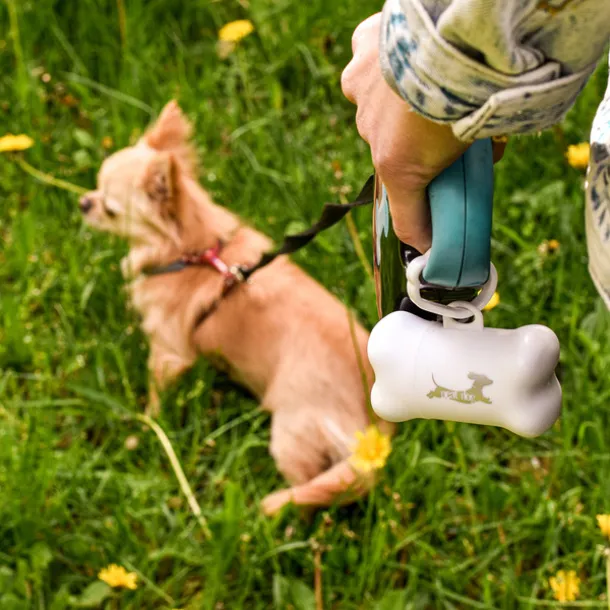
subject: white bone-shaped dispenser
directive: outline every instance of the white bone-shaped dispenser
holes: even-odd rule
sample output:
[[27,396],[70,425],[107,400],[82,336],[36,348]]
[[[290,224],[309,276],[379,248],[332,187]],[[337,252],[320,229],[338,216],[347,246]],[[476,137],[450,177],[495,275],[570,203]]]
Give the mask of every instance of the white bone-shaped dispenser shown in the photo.
[[[373,411],[386,421],[399,422],[420,418],[499,426],[525,437],[535,437],[547,431],[560,416],[562,396],[561,386],[554,372],[559,359],[560,347],[558,339],[553,330],[541,325],[529,325],[514,329],[484,328],[482,314],[474,303],[456,302],[449,308],[443,305],[436,308],[455,311],[455,317],[471,318],[470,322],[460,322],[445,316],[442,322],[429,321],[404,311],[393,312],[381,319],[371,333],[368,346],[368,355],[375,374],[371,397]],[[419,288],[408,286],[410,296],[415,297],[418,305],[427,305],[418,296]],[[478,305],[488,299],[489,290],[484,290]]]

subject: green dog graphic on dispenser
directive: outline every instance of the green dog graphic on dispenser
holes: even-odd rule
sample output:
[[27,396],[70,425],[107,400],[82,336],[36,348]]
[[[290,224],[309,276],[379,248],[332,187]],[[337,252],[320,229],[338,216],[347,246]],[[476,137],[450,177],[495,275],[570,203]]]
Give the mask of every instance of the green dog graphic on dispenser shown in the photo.
[[467,377],[473,381],[471,388],[464,390],[453,390],[440,386],[432,376],[433,383],[436,385],[435,389],[427,394],[427,397],[431,399],[436,398],[447,398],[454,401],[466,404],[470,404],[480,402],[487,404],[493,403],[490,399],[483,395],[483,388],[494,383],[485,375],[470,372]]

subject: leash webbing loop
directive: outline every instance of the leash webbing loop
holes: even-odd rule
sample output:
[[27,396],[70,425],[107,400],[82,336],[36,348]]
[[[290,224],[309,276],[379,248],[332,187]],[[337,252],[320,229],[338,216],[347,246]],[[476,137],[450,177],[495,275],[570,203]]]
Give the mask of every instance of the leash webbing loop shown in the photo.
[[285,236],[282,244],[277,250],[263,254],[259,262],[254,266],[242,269],[242,274],[246,280],[254,273],[274,260],[281,255],[291,254],[301,249],[311,242],[319,233],[334,225],[344,218],[350,210],[372,203],[374,196],[374,176],[371,176],[367,181],[354,201],[345,204],[335,203],[326,203],[323,208],[321,216],[316,223],[301,233]]

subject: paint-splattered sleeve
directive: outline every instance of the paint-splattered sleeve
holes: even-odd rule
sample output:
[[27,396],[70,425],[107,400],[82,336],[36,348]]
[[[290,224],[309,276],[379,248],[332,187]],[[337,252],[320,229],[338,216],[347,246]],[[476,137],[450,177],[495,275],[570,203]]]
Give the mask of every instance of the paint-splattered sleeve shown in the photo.
[[435,121],[450,123],[457,137],[467,140],[495,135],[539,131],[560,121],[584,86],[603,53],[610,36],[610,0],[404,0],[387,0],[384,7],[380,43],[382,68],[387,81],[417,112]]
[[587,199],[585,211],[586,229],[589,260],[589,271],[594,282],[608,309],[610,309],[610,82],[605,96],[597,112],[593,123],[590,140],[591,144],[590,162],[587,174],[586,189],[586,195]]

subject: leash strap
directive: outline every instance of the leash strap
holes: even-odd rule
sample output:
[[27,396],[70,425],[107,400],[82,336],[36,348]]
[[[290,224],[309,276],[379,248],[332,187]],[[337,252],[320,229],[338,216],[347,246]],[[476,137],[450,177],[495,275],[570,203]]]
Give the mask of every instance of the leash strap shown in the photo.
[[168,273],[178,272],[184,270],[188,265],[184,260],[180,259],[173,262],[167,265],[152,267],[148,268],[148,267],[143,270],[143,274],[147,276],[151,276],[162,275]]
[[277,250],[263,254],[259,262],[251,267],[241,268],[241,272],[245,281],[254,273],[280,256],[294,253],[307,245],[321,232],[337,223],[345,217],[350,210],[372,203],[374,198],[374,176],[370,176],[356,199],[352,202],[344,204],[330,203],[325,204],[320,218],[316,223],[301,233],[285,236],[282,244]]

